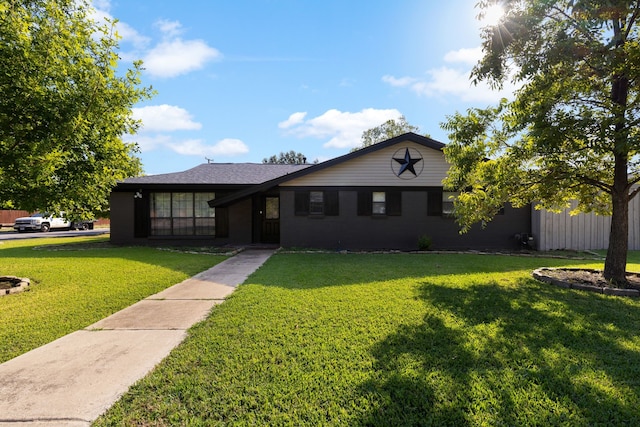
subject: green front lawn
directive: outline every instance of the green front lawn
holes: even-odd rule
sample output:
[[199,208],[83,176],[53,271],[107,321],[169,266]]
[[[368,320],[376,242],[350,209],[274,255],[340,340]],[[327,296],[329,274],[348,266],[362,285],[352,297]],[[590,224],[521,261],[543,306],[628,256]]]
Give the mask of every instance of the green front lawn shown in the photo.
[[[276,254],[223,304],[215,308],[209,318],[192,329],[189,338],[150,375],[133,387],[96,425],[450,425],[640,425],[640,300],[607,296],[553,287],[530,279],[530,271],[541,266],[581,265],[593,268],[602,266],[589,261],[473,255],[411,254],[374,255],[308,254]],[[629,270],[640,271],[640,264],[629,264]]]
[[0,297],[0,363],[89,325],[146,297],[177,283],[226,259],[222,256],[204,254],[200,255],[165,251],[146,247],[115,247],[108,245],[108,237],[94,237],[33,239],[0,242],[0,276],[8,275],[31,278],[31,290],[23,293]]

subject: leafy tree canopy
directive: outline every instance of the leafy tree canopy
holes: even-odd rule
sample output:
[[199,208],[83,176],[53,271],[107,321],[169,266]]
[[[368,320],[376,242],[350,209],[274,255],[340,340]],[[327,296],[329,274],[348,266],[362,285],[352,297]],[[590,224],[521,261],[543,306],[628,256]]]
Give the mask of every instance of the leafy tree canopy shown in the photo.
[[123,142],[122,135],[135,133],[138,124],[132,117],[132,105],[151,96],[151,88],[140,88],[140,61],[124,73],[118,73],[118,36],[114,32],[114,23],[100,24],[91,19],[93,11],[88,0],[4,0],[0,5],[0,202],[4,207],[28,210],[67,211],[71,217],[81,219],[104,214],[108,209],[109,194],[116,181],[141,173],[141,164],[136,155],[137,145]]
[[[290,164],[294,165],[307,163],[307,157],[302,153],[296,152],[292,150],[288,152],[280,152],[279,156],[273,155],[269,158],[265,158],[261,161],[265,164]],[[312,163],[318,163],[317,159]]]
[[[628,202],[638,193],[640,135],[639,131],[640,105],[638,86],[640,79],[640,41],[638,35],[640,1],[584,0],[502,0],[505,13],[499,24],[482,30],[484,56],[471,73],[476,82],[484,80],[498,88],[509,79],[521,86],[512,101],[503,100],[499,105],[483,109],[471,109],[465,114],[456,113],[443,124],[451,140],[444,153],[452,166],[445,184],[462,191],[455,204],[456,215],[464,231],[474,222],[490,220],[505,202],[520,207],[530,202],[554,211],[569,208],[571,199],[579,201],[574,212],[593,212],[613,215],[610,241],[604,273],[607,279],[624,282],[628,241]],[[497,1],[483,0],[478,3],[481,13]]]
[[418,133],[420,132],[419,128],[409,124],[404,116],[401,116],[397,119],[391,119],[376,127],[364,131],[361,138],[361,145],[351,150],[351,152],[357,151],[359,150],[375,144],[409,132]]

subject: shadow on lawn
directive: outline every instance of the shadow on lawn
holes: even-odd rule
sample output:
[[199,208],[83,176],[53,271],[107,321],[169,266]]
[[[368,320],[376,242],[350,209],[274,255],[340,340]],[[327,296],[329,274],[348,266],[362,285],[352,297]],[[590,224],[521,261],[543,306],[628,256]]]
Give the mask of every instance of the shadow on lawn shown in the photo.
[[404,325],[371,350],[377,361],[376,378],[362,385],[361,392],[369,397],[376,409],[360,421],[365,425],[519,425],[597,424],[640,425],[640,364],[638,351],[627,348],[623,342],[636,343],[640,320],[637,301],[583,294],[575,291],[561,290],[538,284],[529,279],[522,279],[516,288],[503,288],[497,282],[457,289],[425,282],[420,290],[420,297],[434,308],[419,326]]

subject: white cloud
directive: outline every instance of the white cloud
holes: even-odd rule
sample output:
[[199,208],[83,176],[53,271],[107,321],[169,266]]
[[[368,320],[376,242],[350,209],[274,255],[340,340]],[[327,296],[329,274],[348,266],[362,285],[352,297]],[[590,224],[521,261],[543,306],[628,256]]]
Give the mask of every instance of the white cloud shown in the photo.
[[408,86],[412,84],[416,81],[416,79],[411,77],[407,77],[397,78],[393,76],[387,75],[386,75],[382,77],[382,81],[394,87],[404,87]]
[[143,122],[142,130],[146,132],[162,132],[180,130],[199,130],[203,126],[199,123],[194,121],[190,113],[186,110],[180,107],[163,104],[162,105],[150,106],[132,109],[134,118]]
[[166,132],[197,130],[201,129],[202,125],[194,120],[191,114],[186,110],[180,107],[163,104],[132,109],[134,118],[143,122],[141,129],[137,135],[125,137],[131,142],[137,142],[141,151],[146,152],[163,148],[171,150],[180,155],[213,157],[218,156],[233,156],[247,153],[250,149],[241,140],[229,138],[223,139],[213,144],[208,144],[201,139],[179,139]]
[[141,152],[147,152],[152,151],[159,148],[171,143],[172,139],[170,135],[160,134],[150,135],[148,134],[140,133],[134,136],[128,135],[125,138],[127,142],[136,142]]
[[228,157],[245,154],[249,152],[248,146],[242,140],[229,138],[223,139],[213,144],[208,144],[201,139],[178,139],[168,134],[156,133],[158,134],[148,134],[144,132],[137,135],[126,137],[127,142],[137,142],[141,152],[148,152],[160,149],[168,149],[180,155],[206,157]]
[[221,140],[214,144],[207,144],[199,139],[195,139],[168,143],[164,145],[179,154],[183,155],[207,157],[221,156],[225,157],[239,155],[249,152],[249,149],[243,141],[236,139],[227,138]]
[[110,0],[93,0],[92,2],[93,6],[95,9],[104,11],[109,12],[111,7]]
[[132,44],[135,49],[144,49],[150,44],[151,40],[150,38],[140,34],[132,27],[124,22],[118,21],[116,25],[116,30],[118,34],[122,37],[122,42],[127,42]]
[[287,120],[283,121],[278,124],[278,127],[282,129],[287,129],[295,125],[302,123],[307,114],[306,112],[298,112],[291,114]]
[[445,54],[444,59],[445,62],[463,63],[474,66],[483,56],[482,47],[479,46],[475,48],[465,48],[454,51],[451,51]]
[[178,38],[173,40],[161,42],[148,52],[143,59],[145,69],[151,75],[157,77],[173,77],[203,68],[206,62],[220,58],[221,54],[218,50],[210,47],[202,40],[182,40]]
[[[135,29],[126,23],[118,21],[116,25],[116,31],[122,37],[120,45],[129,45],[133,47],[133,51],[120,50],[120,56],[126,60],[143,59],[143,67],[148,74],[154,77],[167,78],[181,75],[203,68],[207,62],[222,58],[221,52],[210,46],[202,39],[186,40],[180,37],[184,31],[180,22],[163,19],[155,22],[154,26],[159,30],[163,39],[150,48],[153,39],[141,34]],[[93,0],[93,18],[98,22],[103,24],[115,20],[110,12],[111,5],[109,0]]]
[[288,129],[288,133],[300,138],[310,137],[319,139],[330,138],[324,145],[325,148],[352,148],[360,145],[362,133],[391,119],[398,119],[402,115],[397,109],[378,109],[368,108],[358,112],[344,112],[334,109],[328,110],[323,114],[305,121],[306,113],[293,113],[285,123],[289,126],[280,126],[281,128]]
[[[517,86],[507,82],[501,91],[494,90],[485,82],[481,82],[475,85],[470,81],[471,67],[482,57],[481,47],[473,49],[463,49],[449,52],[445,55],[444,60],[455,65],[449,66],[444,66],[427,70],[424,77],[415,77],[409,76],[399,77],[388,75],[382,76],[382,81],[393,87],[407,88],[420,96],[440,98],[453,98],[466,102],[476,102],[493,103],[498,101],[502,98],[512,98]],[[461,63],[457,68],[454,63]]]
[[161,19],[155,22],[154,26],[158,28],[165,36],[170,38],[179,36],[183,32],[181,23],[178,21],[173,21]]
[[180,22],[163,19],[155,22],[154,26],[162,33],[163,40],[156,45],[145,54],[143,58],[144,66],[147,72],[152,76],[164,78],[167,77],[175,77],[195,70],[202,69],[207,62],[218,59],[222,57],[221,53],[216,49],[211,47],[203,40],[184,40],[179,36],[184,32]]

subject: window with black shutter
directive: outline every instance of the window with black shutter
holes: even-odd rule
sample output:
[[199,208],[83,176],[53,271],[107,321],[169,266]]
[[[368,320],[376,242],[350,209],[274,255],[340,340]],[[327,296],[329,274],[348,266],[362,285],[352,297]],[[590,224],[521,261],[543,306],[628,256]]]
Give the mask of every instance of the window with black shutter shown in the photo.
[[386,191],[386,214],[390,216],[401,216],[402,206],[401,191]]
[[304,216],[309,215],[310,191],[296,191],[294,197],[294,207],[296,216]]
[[427,216],[441,216],[443,211],[442,203],[443,199],[443,194],[442,189],[436,189],[432,190],[429,190],[427,196]]
[[325,191],[315,190],[310,191],[300,190],[295,192],[294,196],[295,214],[297,216],[306,216],[310,215],[321,216],[339,216],[339,191],[335,190],[329,190]]
[[360,190],[357,198],[358,202],[357,213],[360,216],[401,216],[401,191],[374,191]]
[[370,191],[362,190],[357,192],[357,216],[372,216],[372,192]]
[[331,191],[324,191],[324,203],[325,201],[324,211],[325,215],[330,216],[339,216],[339,193],[336,189]]

